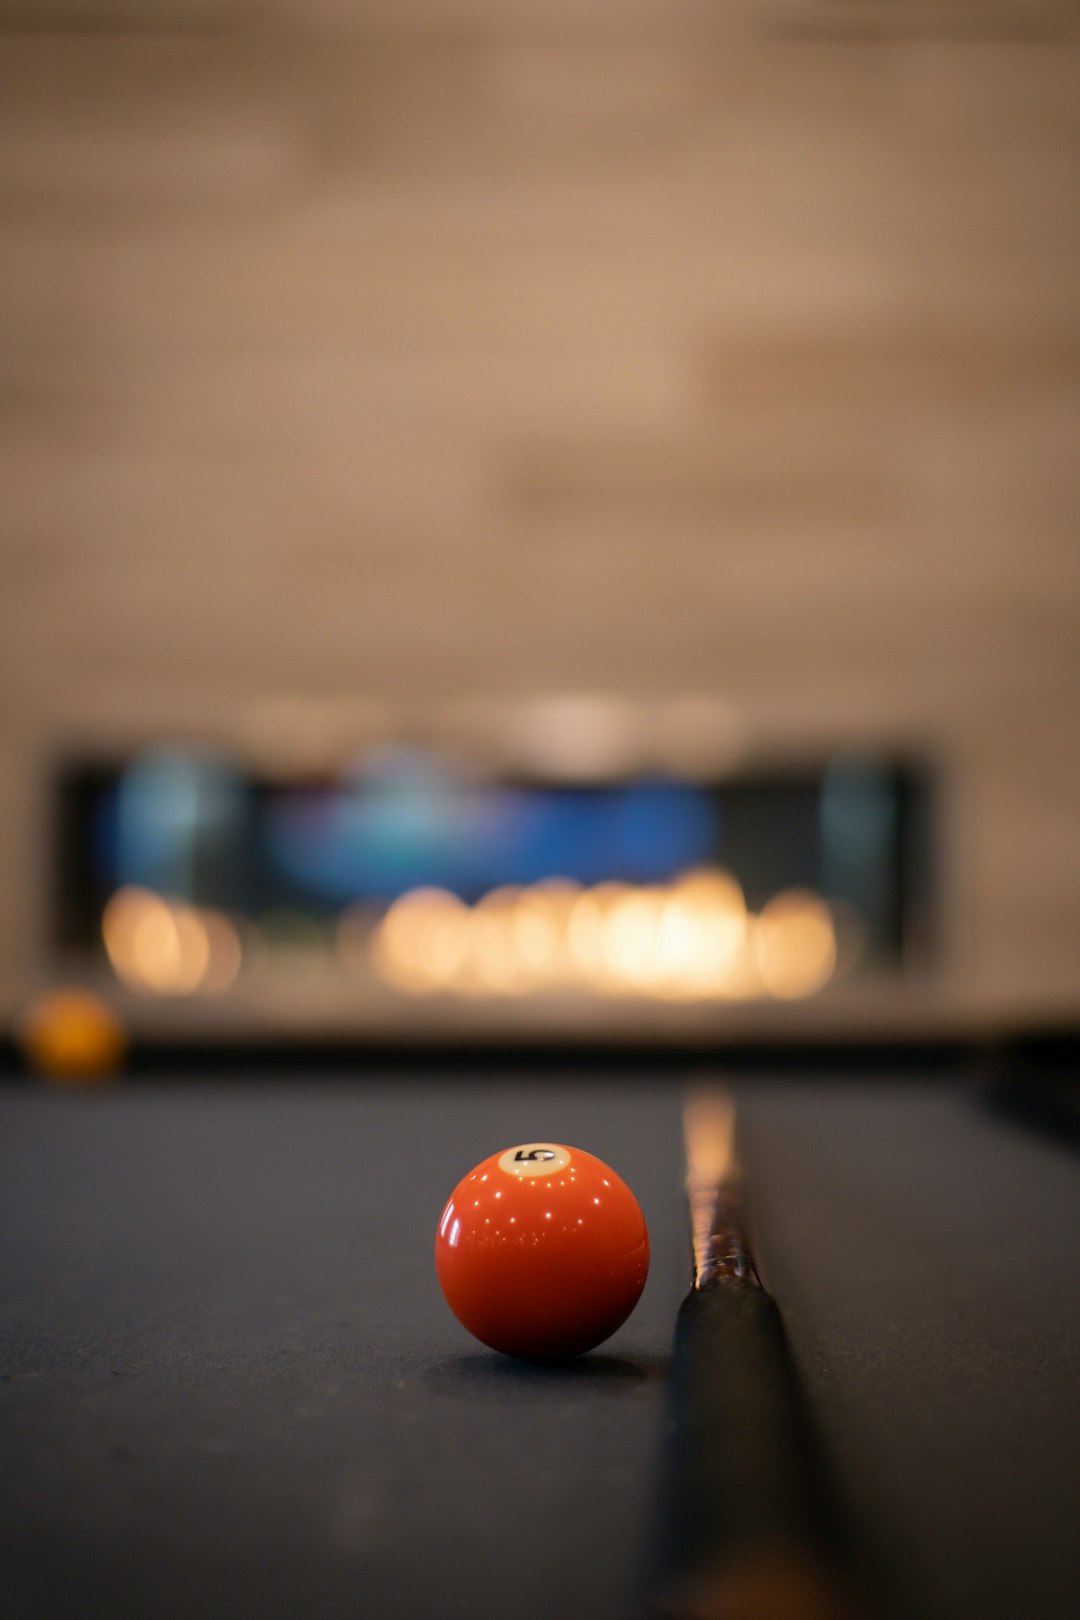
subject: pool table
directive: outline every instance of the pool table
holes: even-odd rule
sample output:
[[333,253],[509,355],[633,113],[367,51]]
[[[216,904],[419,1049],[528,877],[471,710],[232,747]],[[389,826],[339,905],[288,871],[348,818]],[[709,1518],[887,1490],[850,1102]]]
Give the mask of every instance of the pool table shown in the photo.
[[[672,1330],[689,1266],[682,1192],[679,1068],[572,1064],[382,1071],[358,1055],[354,1071],[227,1075],[194,1064],[86,1092],[64,1092],[13,1078],[0,1089],[0,1612],[14,1620],[245,1620],[503,1620],[619,1620],[646,1613]],[[1070,1620],[1080,1609],[1080,1165],[1072,1147],[985,1109],[962,1071],[753,1074],[738,1084],[752,1227],[883,1620]],[[513,1363],[473,1343],[440,1298],[431,1255],[439,1209],[461,1174],[497,1147],[544,1138],[584,1146],[614,1165],[639,1195],[652,1235],[651,1273],[638,1310],[603,1348],[565,1367]]]

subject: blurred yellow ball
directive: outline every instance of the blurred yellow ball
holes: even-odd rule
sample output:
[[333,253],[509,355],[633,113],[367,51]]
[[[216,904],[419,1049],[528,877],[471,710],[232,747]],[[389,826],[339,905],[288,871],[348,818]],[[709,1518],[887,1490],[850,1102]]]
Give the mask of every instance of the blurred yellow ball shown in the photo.
[[26,1060],[37,1072],[55,1079],[76,1083],[97,1081],[116,1072],[124,1060],[128,1043],[122,1023],[111,1007],[101,997],[80,988],[56,988],[40,993],[26,1008],[20,1020],[17,1033]]

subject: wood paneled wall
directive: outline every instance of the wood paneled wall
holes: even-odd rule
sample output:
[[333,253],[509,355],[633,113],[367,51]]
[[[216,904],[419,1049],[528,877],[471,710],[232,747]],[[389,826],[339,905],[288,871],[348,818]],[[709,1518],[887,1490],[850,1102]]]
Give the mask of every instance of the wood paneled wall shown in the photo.
[[57,746],[161,729],[241,736],[275,703],[314,715],[380,700],[432,706],[450,697],[601,691],[647,701],[687,691],[724,698],[750,751],[810,750],[835,741],[925,749],[943,768],[948,942],[938,1004],[1029,1014],[1080,1008],[1080,49],[1065,6],[762,2],[733,7],[658,0],[0,0],[0,641],[0,1001],[10,1008],[41,967],[42,780]]

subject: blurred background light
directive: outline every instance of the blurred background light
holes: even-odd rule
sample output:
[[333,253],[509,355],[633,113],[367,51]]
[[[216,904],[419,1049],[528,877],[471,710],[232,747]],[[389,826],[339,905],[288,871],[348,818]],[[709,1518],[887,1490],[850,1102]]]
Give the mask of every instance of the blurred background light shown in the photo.
[[798,999],[815,993],[825,986],[832,974],[836,960],[835,932],[828,907],[816,896],[802,892],[790,892],[777,896],[766,905],[753,927],[757,966],[763,986],[769,994],[784,999]]
[[[918,778],[894,765],[845,755],[793,774],[729,775],[720,780],[634,775],[584,783],[555,776],[513,779],[463,765],[450,752],[382,743],[316,778],[257,778],[223,755],[172,749],[147,752],[73,790],[78,815],[70,817],[78,892],[101,907],[86,948],[101,944],[116,978],[144,997],[226,997],[241,981],[270,993],[349,984],[358,1007],[379,985],[408,996],[513,1000],[564,995],[678,1003],[805,999],[864,969],[897,975],[908,958],[909,806],[918,802]],[[121,873],[154,881],[115,883]]]

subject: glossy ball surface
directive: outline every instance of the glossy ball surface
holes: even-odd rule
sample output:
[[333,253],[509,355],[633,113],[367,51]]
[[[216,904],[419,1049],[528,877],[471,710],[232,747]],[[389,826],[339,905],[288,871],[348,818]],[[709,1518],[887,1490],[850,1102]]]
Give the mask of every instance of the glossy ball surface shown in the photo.
[[529,1143],[493,1154],[462,1179],[447,1202],[438,1225],[435,1244],[436,1269],[445,1298],[460,1322],[482,1343],[505,1354],[532,1359],[568,1358],[593,1348],[614,1333],[636,1305],[648,1274],[649,1246],[645,1220],[633,1193],[614,1171],[588,1152],[554,1143]]

